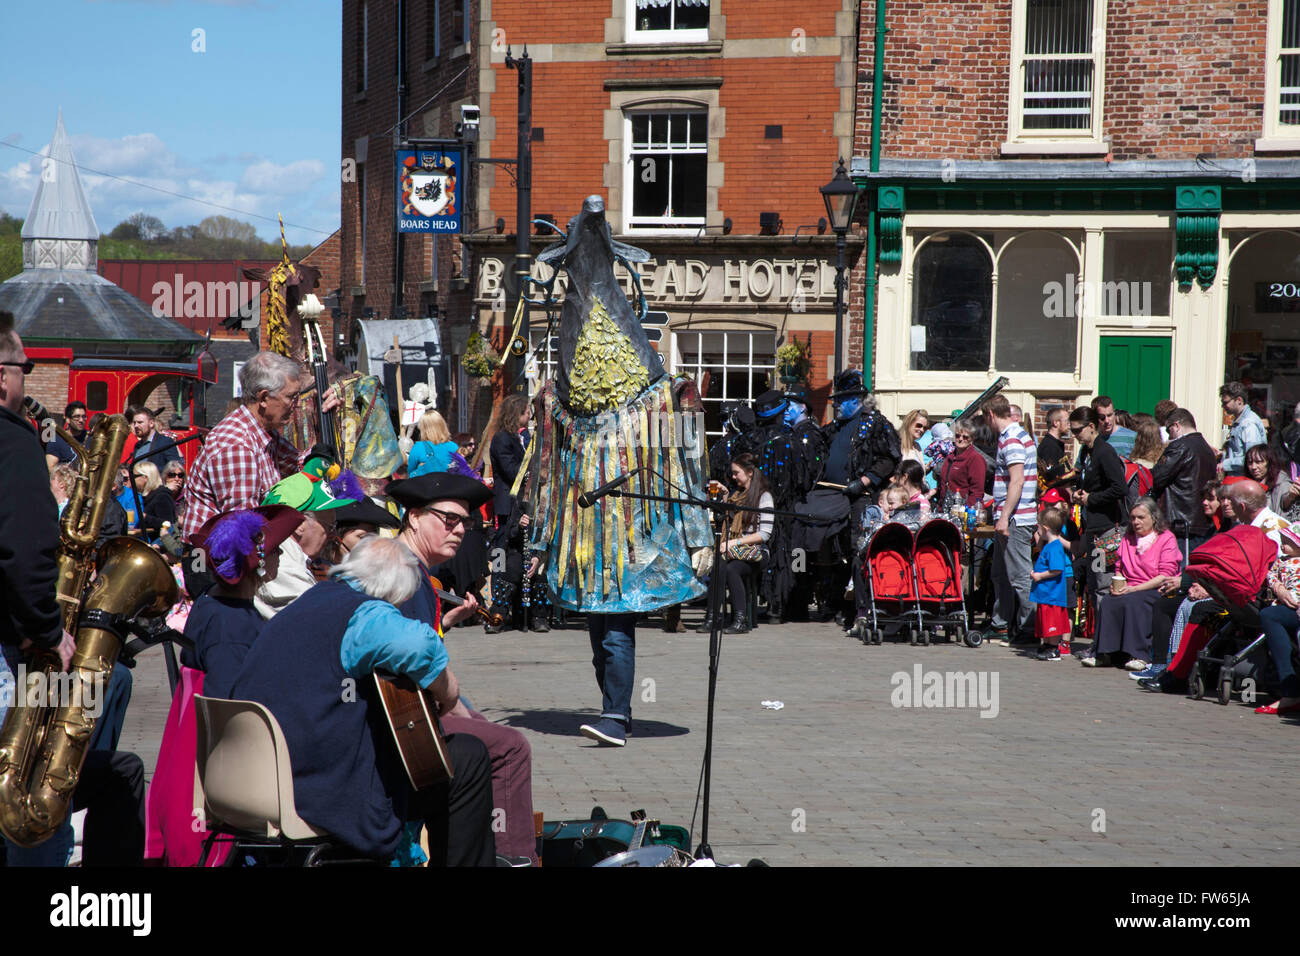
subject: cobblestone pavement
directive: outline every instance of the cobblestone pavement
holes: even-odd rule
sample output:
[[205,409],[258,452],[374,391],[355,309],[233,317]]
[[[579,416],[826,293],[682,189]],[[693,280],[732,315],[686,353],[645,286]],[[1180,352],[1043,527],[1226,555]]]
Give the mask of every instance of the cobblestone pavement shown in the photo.
[[[717,702],[710,843],[724,863],[761,857],[774,865],[970,864],[1269,865],[1300,863],[1300,829],[1294,803],[1300,722],[1254,715],[1253,708],[1141,692],[1122,670],[1085,671],[1075,661],[1039,662],[1010,648],[951,645],[863,647],[830,624],[794,624],[724,637]],[[461,689],[487,717],[525,731],[534,749],[534,803],[549,819],[585,817],[596,803],[616,817],[642,807],[666,822],[690,826],[705,743],[708,636],[663,633],[654,622],[639,628],[633,735],[625,749],[598,747],[577,731],[599,708],[585,629],[487,636],[478,628],[457,628],[448,640]],[[152,770],[168,701],[161,655],[152,651],[139,662],[122,747],[138,751]],[[895,707],[919,664],[924,672],[975,672],[996,695],[996,716],[982,718],[980,708]],[[781,700],[783,710],[763,709],[763,700]]]

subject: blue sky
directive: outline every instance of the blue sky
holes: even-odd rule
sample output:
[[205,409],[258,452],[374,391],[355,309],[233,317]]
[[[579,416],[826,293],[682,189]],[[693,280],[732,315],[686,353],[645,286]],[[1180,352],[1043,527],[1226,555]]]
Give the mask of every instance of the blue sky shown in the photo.
[[139,210],[158,217],[171,229],[218,213],[252,223],[262,238],[278,236],[275,214],[283,213],[290,243],[318,243],[339,227],[341,7],[339,0],[0,0],[0,35],[7,41],[0,62],[0,209],[21,218],[26,215],[40,175],[40,159],[26,151],[46,152],[61,107],[78,165],[228,207],[223,210],[82,170],[82,179],[101,233]]

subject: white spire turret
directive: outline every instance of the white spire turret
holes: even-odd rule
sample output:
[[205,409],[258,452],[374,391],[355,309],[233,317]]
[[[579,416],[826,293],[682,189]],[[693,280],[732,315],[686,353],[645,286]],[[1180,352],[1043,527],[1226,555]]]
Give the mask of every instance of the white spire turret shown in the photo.
[[96,267],[98,230],[82,185],[60,110],[47,157],[42,157],[40,181],[22,229],[24,269],[69,269],[94,271]]

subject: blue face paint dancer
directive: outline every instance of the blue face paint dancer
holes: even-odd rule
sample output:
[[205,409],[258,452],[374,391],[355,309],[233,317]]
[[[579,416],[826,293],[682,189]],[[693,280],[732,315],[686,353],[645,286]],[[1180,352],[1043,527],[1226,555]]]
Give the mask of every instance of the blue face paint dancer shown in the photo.
[[650,258],[647,252],[613,241],[601,197],[592,195],[569,224],[565,239],[542,252],[538,259],[569,274],[559,327],[560,353],[556,380],[545,383],[538,395],[537,433],[528,449],[514,490],[532,505],[527,550],[545,553],[547,586],[553,602],[586,613],[602,707],[600,719],[581,728],[583,735],[609,745],[624,746],[630,718],[635,659],[634,615],[682,603],[705,593],[692,562],[702,563],[712,540],[705,510],[611,494],[584,508],[577,498],[622,475],[632,476],[619,489],[626,493],[702,497],[708,468],[699,395],[691,379],[670,379],[616,277],[613,264],[620,262],[630,271]]

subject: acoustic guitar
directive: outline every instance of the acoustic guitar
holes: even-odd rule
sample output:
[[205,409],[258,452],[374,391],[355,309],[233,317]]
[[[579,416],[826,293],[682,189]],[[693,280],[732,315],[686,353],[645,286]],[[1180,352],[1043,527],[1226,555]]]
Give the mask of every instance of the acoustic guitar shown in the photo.
[[451,780],[454,776],[454,769],[438,717],[438,706],[431,694],[406,677],[377,672],[374,676],[380,702],[394,739],[406,773],[414,789],[419,790]]

